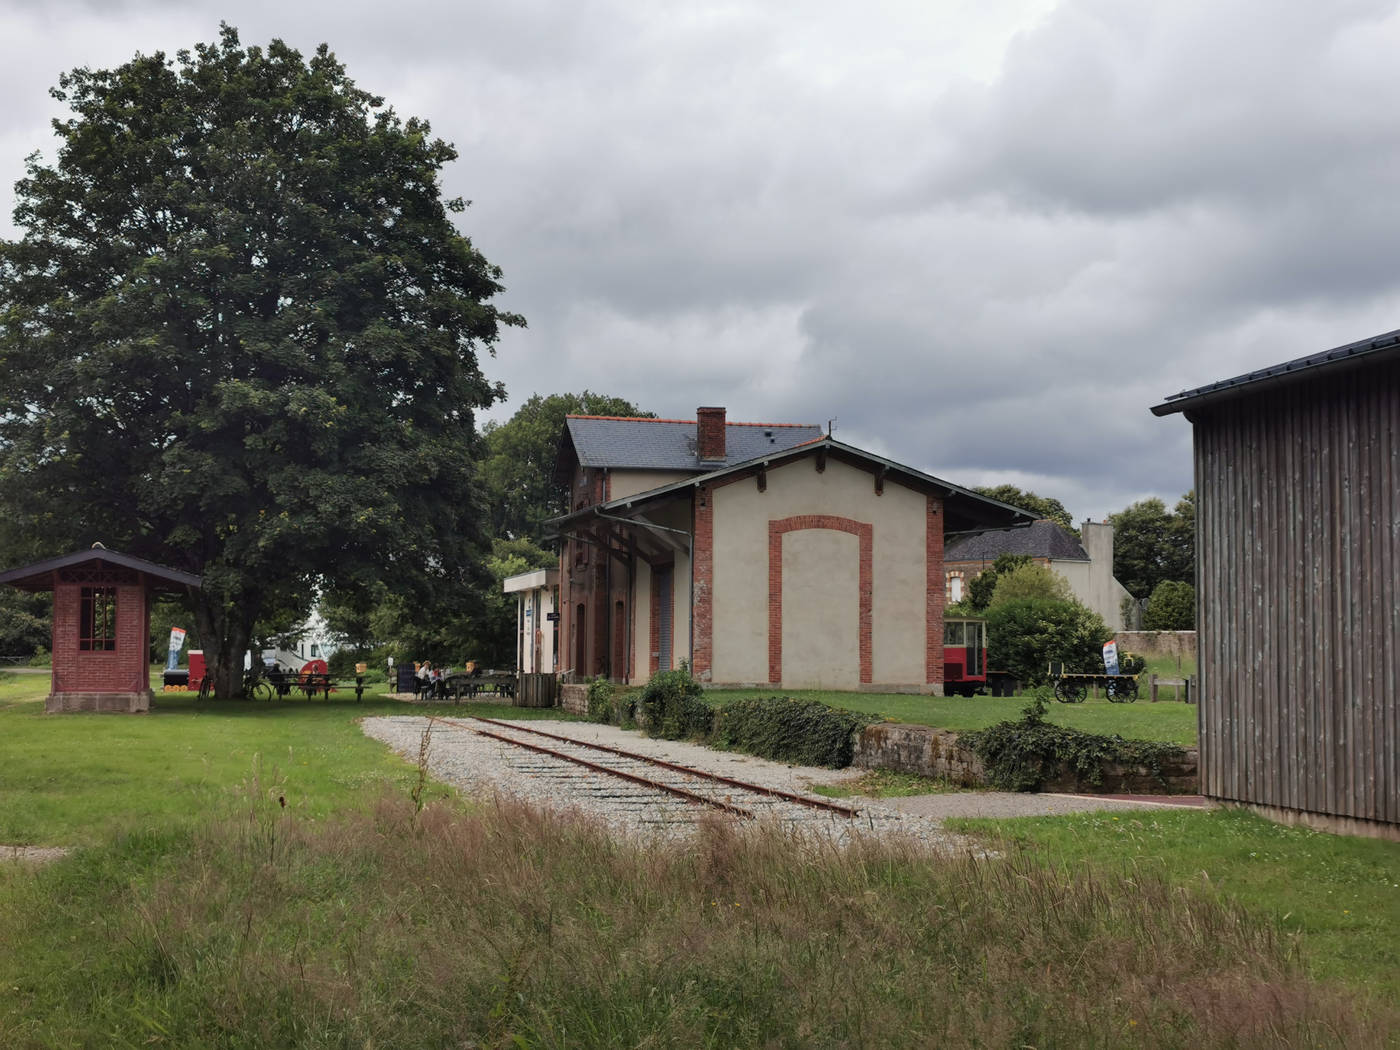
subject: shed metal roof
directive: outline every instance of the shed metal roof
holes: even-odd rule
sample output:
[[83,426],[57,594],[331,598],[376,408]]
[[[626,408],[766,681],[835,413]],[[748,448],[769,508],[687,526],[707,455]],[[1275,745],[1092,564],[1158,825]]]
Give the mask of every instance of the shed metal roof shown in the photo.
[[1388,358],[1400,353],[1400,329],[1379,335],[1172,395],[1150,410],[1156,415],[1162,416],[1253,393],[1261,389],[1310,379],[1324,371],[1337,371]]

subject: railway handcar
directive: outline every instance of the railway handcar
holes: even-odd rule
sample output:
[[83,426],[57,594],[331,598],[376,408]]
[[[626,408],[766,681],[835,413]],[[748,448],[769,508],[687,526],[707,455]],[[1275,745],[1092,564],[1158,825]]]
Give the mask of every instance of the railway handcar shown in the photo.
[[959,695],[969,697],[986,690],[987,676],[986,621],[979,619],[950,618],[944,621],[944,695]]

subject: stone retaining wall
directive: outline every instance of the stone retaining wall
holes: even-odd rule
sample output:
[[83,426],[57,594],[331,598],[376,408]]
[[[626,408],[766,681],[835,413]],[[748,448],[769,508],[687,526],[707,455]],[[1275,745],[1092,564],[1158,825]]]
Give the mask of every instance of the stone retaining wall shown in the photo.
[[557,705],[565,711],[574,715],[587,716],[587,685],[581,683],[560,685]]
[[[958,733],[921,725],[880,723],[867,727],[857,737],[852,766],[868,769],[881,768],[947,780],[967,786],[986,786],[987,780],[982,760],[974,753],[958,748]],[[1146,767],[1104,766],[1102,783],[1095,785],[1080,785],[1073,773],[1066,772],[1042,785],[1042,790],[1064,792],[1151,794],[1194,794],[1198,792],[1198,751],[1189,748],[1180,762],[1163,764],[1163,777],[1159,777]]]
[[1179,656],[1195,658],[1197,644],[1196,631],[1118,631],[1115,636],[1120,652],[1125,650],[1139,655],[1150,656]]

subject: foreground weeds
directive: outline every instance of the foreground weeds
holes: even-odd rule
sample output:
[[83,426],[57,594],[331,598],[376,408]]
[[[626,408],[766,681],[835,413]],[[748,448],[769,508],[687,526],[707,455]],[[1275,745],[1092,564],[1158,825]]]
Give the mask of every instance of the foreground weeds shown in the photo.
[[368,811],[317,822],[282,807],[275,792],[253,785],[243,806],[217,822],[123,836],[110,848],[91,848],[41,871],[0,868],[0,939],[17,950],[0,958],[0,1046],[335,1047],[835,1047],[839,1046],[1362,1047],[1382,1045],[1389,1017],[1363,1014],[1346,993],[1304,979],[1291,940],[1224,904],[1158,882],[1075,878],[1016,852],[998,859],[937,858],[908,843],[863,843],[844,851],[801,844],[776,831],[746,832],[710,823],[690,846],[646,848],[620,843],[585,822],[502,802],[471,809],[388,796]]

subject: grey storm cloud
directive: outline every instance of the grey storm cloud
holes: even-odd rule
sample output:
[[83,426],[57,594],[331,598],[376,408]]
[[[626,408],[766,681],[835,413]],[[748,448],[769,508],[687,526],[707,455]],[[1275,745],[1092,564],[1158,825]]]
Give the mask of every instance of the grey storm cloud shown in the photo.
[[1148,494],[1173,501],[1192,484],[1189,426],[1147,413],[1165,394],[1400,326],[1400,267],[1396,266],[1400,140],[1392,126],[1400,79],[1396,2],[1279,3],[1275,0],[1141,4],[1104,0],[882,0],[866,4],[539,2],[277,3],[0,3],[0,177],[12,182],[57,110],[45,93],[66,67],[116,65],[138,50],[171,52],[214,37],[224,18],[252,45],[278,36],[307,52],[326,40],[359,83],[458,146],[443,188],[473,201],[462,227],[504,274],[503,304],[526,315],[530,328],[508,333],[485,368],[509,389],[502,417],[535,391],[602,390],[668,416],[689,416],[698,404],[726,404],[734,418],[834,423],[838,436],[965,485],[1009,481],[1062,500],[1077,515],[1100,517]]

